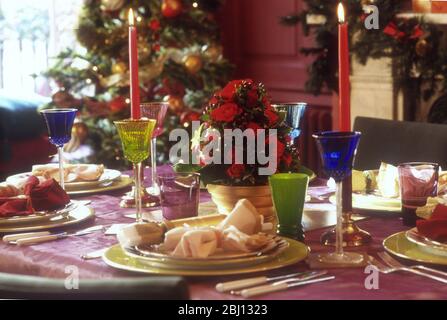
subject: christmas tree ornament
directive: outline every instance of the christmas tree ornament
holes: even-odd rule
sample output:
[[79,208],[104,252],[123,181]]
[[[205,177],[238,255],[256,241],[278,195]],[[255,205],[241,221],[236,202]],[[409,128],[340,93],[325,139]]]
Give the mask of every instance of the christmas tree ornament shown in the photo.
[[169,108],[172,112],[176,114],[180,114],[183,110],[185,106],[183,101],[182,97],[174,95],[168,95],[164,97],[163,101],[169,103]]
[[123,7],[124,3],[124,0],[101,0],[101,4],[100,6],[101,10],[108,12],[113,12],[119,10]]
[[78,138],[81,143],[84,143],[88,136],[88,132],[89,132],[87,125],[79,119],[76,119],[72,127],[72,137],[74,137]]
[[222,53],[223,51],[222,46],[214,44],[210,45],[204,45],[202,48],[203,55],[207,58],[212,62],[215,62],[222,58]]
[[160,22],[158,19],[154,18],[153,18],[150,20],[148,25],[151,30],[155,32],[160,30],[161,27]]
[[122,96],[118,96],[110,101],[109,103],[109,107],[112,112],[117,113],[123,110],[124,109],[129,107],[127,101],[126,103],[126,98]]
[[172,18],[176,17],[182,12],[183,8],[183,6],[181,0],[163,0],[162,2],[161,11],[164,17],[168,18]]
[[112,64],[111,70],[113,74],[124,74],[127,70],[127,64],[123,62],[119,62]]
[[183,61],[185,67],[188,71],[189,73],[194,74],[195,74],[201,70],[203,66],[203,61],[201,56],[197,54],[192,54],[186,56]]

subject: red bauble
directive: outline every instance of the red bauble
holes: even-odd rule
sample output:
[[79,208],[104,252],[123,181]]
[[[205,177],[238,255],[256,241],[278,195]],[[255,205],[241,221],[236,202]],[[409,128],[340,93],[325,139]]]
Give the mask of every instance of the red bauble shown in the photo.
[[160,21],[158,19],[154,18],[152,19],[151,19],[149,23],[149,27],[152,31],[156,31],[160,30]]
[[179,15],[181,12],[183,8],[181,0],[163,0],[162,4],[161,11],[164,17],[169,18],[173,18]]

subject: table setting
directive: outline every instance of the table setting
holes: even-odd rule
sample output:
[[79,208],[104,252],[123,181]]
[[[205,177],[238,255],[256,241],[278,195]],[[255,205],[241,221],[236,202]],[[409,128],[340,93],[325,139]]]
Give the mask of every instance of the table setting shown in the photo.
[[[349,103],[349,62],[347,48],[347,29],[341,4],[340,18],[340,122],[338,131],[314,132],[313,137],[326,178],[318,178],[313,171],[301,164],[297,142],[307,104],[303,102],[272,104],[266,88],[250,79],[233,80],[215,92],[205,107],[198,129],[184,144],[185,155],[175,154],[167,164],[157,166],[156,138],[164,131],[163,123],[169,104],[157,102],[140,102],[137,47],[133,11],[129,12],[130,118],[113,120],[129,168],[120,170],[93,163],[64,163],[62,147],[70,141],[72,126],[78,110],[70,108],[48,109],[40,111],[47,126],[49,141],[58,148],[58,163],[35,164],[30,171],[12,175],[0,184],[0,272],[65,279],[67,266],[75,266],[81,279],[154,276],[180,276],[185,278],[192,299],[447,299],[447,202],[444,197],[445,175],[438,164],[426,162],[401,163],[395,166],[383,162],[379,168],[362,171],[353,170],[357,148],[363,133],[351,130]],[[227,144],[228,131],[250,131],[238,146],[236,133]],[[379,276],[372,287],[367,284],[367,277],[375,271]]]

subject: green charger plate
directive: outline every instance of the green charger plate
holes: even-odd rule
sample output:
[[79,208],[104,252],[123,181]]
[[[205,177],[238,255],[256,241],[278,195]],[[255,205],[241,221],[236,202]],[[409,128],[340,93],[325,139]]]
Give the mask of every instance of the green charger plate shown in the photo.
[[[305,259],[309,253],[309,248],[303,243],[291,239],[285,238],[289,243],[289,247],[272,260],[254,265],[237,268],[223,269],[219,269],[212,265],[208,270],[195,270],[176,269],[169,265],[164,268],[159,267],[163,262],[158,263],[152,266],[148,263],[143,263],[138,259],[128,256],[122,249],[119,244],[113,246],[106,250],[102,258],[106,264],[114,268],[127,271],[150,274],[167,275],[192,276],[207,276],[228,275],[250,273],[260,272],[280,268],[297,263]],[[207,261],[197,261],[196,264],[207,264]]]
[[397,233],[390,236],[383,241],[383,245],[386,251],[392,254],[401,258],[422,263],[442,265],[447,265],[447,257],[433,254],[423,250],[416,244],[408,240],[405,235],[406,231],[401,232]]

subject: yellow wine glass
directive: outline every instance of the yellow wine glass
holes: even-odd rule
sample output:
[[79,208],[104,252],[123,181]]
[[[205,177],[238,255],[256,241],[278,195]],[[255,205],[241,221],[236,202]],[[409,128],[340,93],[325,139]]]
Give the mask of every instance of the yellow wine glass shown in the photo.
[[137,224],[142,222],[141,184],[142,162],[147,159],[150,155],[149,143],[156,124],[156,120],[150,119],[124,119],[126,120],[113,121],[118,131],[121,141],[125,158],[134,164],[135,195],[136,217]]

